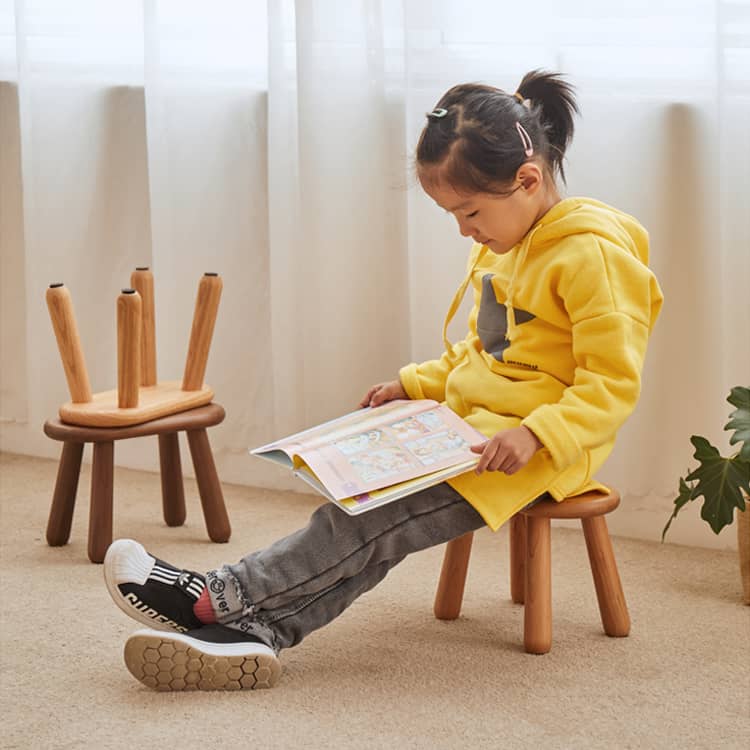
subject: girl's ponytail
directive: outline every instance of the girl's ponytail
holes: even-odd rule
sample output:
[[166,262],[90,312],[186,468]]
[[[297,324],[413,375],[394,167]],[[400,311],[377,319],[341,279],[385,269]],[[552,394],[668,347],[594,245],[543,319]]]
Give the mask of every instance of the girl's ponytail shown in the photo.
[[532,111],[537,110],[542,124],[545,130],[550,147],[549,160],[553,171],[558,171],[564,182],[565,178],[563,164],[564,155],[573,137],[574,127],[573,117],[579,110],[575,100],[573,87],[557,74],[535,69],[525,75],[517,91],[525,100],[529,100]]
[[439,167],[439,177],[458,190],[476,191],[505,195],[512,194],[517,170],[529,159],[540,161],[553,181],[557,173],[565,180],[563,162],[566,150],[573,136],[573,117],[578,111],[572,87],[557,73],[535,70],[525,75],[517,91],[512,94],[491,86],[475,83],[460,84],[449,89],[441,98],[432,112],[427,113],[427,123],[423,129],[417,148],[416,159],[420,180],[434,174],[433,167]]

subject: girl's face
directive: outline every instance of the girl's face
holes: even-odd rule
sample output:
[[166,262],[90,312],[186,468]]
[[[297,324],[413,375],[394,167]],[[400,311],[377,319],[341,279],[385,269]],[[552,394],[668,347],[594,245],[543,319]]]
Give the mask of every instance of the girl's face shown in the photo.
[[497,254],[507,253],[520,242],[537,221],[560,199],[555,189],[546,190],[542,171],[532,162],[527,162],[520,167],[509,194],[501,195],[478,192],[458,192],[445,181],[440,179],[439,167],[419,172],[420,181],[424,190],[437,204],[456,218],[460,233],[484,245]]

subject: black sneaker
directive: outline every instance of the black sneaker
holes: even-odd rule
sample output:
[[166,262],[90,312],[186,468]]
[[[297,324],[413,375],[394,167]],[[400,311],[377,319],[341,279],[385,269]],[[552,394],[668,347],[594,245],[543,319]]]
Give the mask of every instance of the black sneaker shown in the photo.
[[118,607],[129,616],[143,624],[157,629],[184,632],[200,627],[203,623],[194,615],[193,606],[205,589],[205,577],[190,571],[179,569],[150,555],[141,544],[129,539],[120,539],[112,543],[108,549],[104,561],[104,577],[109,592]]
[[168,633],[147,629],[138,630],[127,640],[124,650],[125,664],[132,675],[145,685],[160,691],[221,690],[242,690],[274,687],[281,674],[281,665],[272,649],[254,637],[218,624],[212,624],[184,633]]

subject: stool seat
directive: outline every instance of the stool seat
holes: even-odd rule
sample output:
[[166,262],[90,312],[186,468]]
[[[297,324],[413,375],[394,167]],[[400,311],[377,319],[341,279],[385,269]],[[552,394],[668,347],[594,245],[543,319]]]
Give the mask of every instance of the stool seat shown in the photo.
[[[604,515],[619,507],[620,496],[614,489],[608,493],[591,492],[557,501],[545,498],[520,511],[510,519],[510,587],[512,602],[524,605],[524,646],[527,653],[544,654],[550,650],[552,639],[551,590],[551,519],[580,519],[595,587],[603,627],[606,634],[613,637],[628,636],[630,628],[630,620]],[[473,538],[473,531],[451,540],[447,545],[434,605],[434,614],[438,619],[451,620],[459,617]]]
[[225,409],[217,403],[210,403],[196,408],[133,425],[118,427],[92,427],[65,423],[56,418],[45,422],[44,431],[47,436],[63,443],[61,457],[45,536],[50,546],[62,546],[69,540],[83,451],[86,443],[93,444],[88,540],[88,557],[93,562],[101,563],[113,537],[113,498],[114,442],[124,439],[157,436],[160,460],[163,516],[167,526],[180,526],[185,522],[186,512],[178,435],[183,430],[186,434],[209,538],[215,542],[227,542],[232,532],[207,434],[207,428],[221,423],[225,416]]
[[109,442],[138,437],[165,434],[181,431],[203,429],[221,423],[225,417],[225,409],[215,402],[200,407],[130,426],[118,427],[90,427],[66,423],[56,418],[44,423],[44,431],[47,436],[57,441],[90,443]]
[[621,501],[619,496],[615,491],[608,494],[593,491],[565,499],[559,502],[553,499],[541,500],[530,507],[521,511],[521,514],[527,517],[541,517],[553,519],[582,519],[606,514],[616,509]]
[[138,405],[120,409],[118,389],[93,394],[90,401],[81,403],[68,402],[60,406],[59,415],[63,422],[88,427],[125,427],[156,420],[171,414],[178,414],[211,403],[215,393],[207,384],[196,390],[184,390],[181,381],[163,381],[150,386],[143,385],[138,390]]

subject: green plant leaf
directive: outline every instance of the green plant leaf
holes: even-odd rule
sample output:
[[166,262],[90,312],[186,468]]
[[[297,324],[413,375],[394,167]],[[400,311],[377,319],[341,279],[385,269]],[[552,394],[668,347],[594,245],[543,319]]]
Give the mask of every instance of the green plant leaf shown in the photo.
[[720,455],[718,450],[703,437],[692,436],[691,441],[696,449],[693,457],[699,462],[700,466],[687,476],[687,481],[697,481],[694,491],[694,497],[703,496],[704,502],[701,512],[701,517],[708,522],[714,532],[718,534],[724,526],[731,524],[735,507],[745,511],[745,503],[741,491],[741,487],[750,494],[750,463],[737,458],[725,458]]
[[662,532],[661,541],[663,542],[666,534],[670,526],[672,521],[677,515],[681,508],[688,502],[692,500],[697,496],[693,486],[688,485],[681,476],[679,479],[679,495],[674,501],[674,508],[672,514],[669,519]]
[[727,401],[737,408],[730,416],[730,421],[725,425],[724,430],[736,430],[730,439],[730,444],[743,443],[739,453],[739,458],[744,461],[750,461],[750,388],[739,386],[732,388]]

